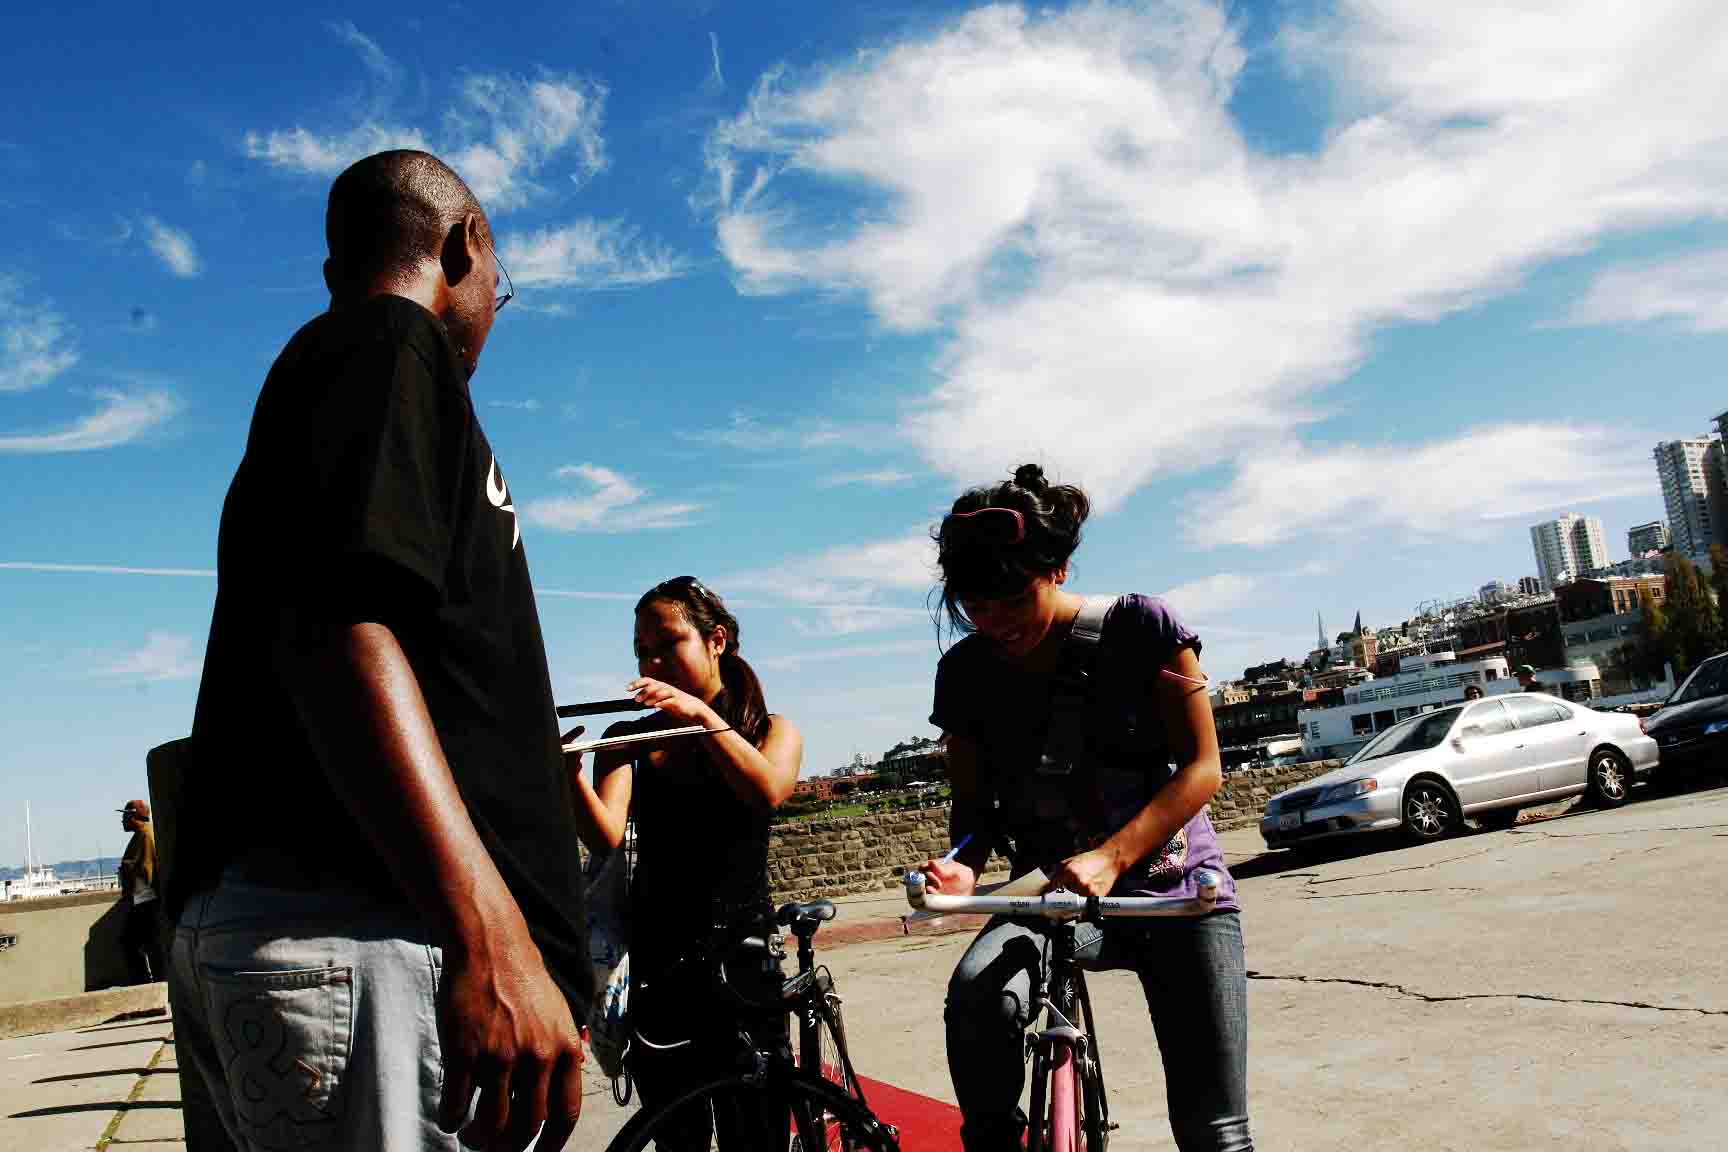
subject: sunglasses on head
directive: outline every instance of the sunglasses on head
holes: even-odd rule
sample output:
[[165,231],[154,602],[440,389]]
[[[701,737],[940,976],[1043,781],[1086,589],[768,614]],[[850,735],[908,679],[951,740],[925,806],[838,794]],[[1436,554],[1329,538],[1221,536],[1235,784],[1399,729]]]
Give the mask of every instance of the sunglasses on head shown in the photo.
[[951,513],[944,528],[964,528],[995,544],[1017,544],[1025,539],[1025,525],[1023,516],[1018,510],[1002,507],[990,506],[963,513]]
[[676,577],[663,581],[656,585],[654,591],[658,593],[670,593],[674,595],[685,593],[692,593],[714,603],[719,603],[719,598],[695,577],[686,575]]

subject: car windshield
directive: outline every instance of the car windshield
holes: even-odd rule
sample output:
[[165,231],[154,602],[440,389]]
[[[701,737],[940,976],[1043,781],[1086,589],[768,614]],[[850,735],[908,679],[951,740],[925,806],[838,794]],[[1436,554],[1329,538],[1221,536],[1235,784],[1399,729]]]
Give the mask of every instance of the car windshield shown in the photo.
[[1728,656],[1718,656],[1701,664],[1667,703],[1680,704],[1710,697],[1728,694],[1728,660]]
[[1460,714],[1458,708],[1447,708],[1409,719],[1381,733],[1366,745],[1349,762],[1356,763],[1402,753],[1419,751],[1434,747],[1443,741]]

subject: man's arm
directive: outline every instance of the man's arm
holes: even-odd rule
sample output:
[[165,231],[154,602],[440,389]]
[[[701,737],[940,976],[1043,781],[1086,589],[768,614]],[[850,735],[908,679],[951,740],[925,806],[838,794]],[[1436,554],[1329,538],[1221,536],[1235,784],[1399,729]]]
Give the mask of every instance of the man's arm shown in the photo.
[[581,1039],[563,994],[551,980],[522,915],[476,831],[450,771],[413,670],[391,629],[380,623],[359,623],[299,638],[296,702],[333,788],[445,951],[445,979],[440,989],[439,1030],[445,1063],[445,1083],[438,1121],[446,1132],[460,1127],[475,1088],[482,1098],[462,1138],[472,1146],[487,1146],[502,1137],[521,1149],[545,1120],[540,1149],[561,1148],[581,1111]]

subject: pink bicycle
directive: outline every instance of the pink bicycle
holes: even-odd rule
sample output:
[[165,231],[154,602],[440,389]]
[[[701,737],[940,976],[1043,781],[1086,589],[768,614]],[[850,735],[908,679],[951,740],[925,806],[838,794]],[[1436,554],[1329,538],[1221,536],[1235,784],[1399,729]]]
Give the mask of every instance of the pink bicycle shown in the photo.
[[1120,917],[1202,916],[1213,910],[1219,890],[1219,876],[1209,871],[1195,872],[1196,897],[1088,897],[1059,889],[1039,896],[951,896],[926,890],[924,872],[914,870],[905,875],[908,899],[914,908],[939,913],[979,913],[1016,919],[1053,921],[1049,959],[1033,989],[1032,1028],[1026,1035],[1026,1053],[1032,1064],[1030,1123],[1026,1143],[1026,1152],[1105,1152],[1113,1129],[1092,1010],[1082,970],[1075,963],[1075,925]]

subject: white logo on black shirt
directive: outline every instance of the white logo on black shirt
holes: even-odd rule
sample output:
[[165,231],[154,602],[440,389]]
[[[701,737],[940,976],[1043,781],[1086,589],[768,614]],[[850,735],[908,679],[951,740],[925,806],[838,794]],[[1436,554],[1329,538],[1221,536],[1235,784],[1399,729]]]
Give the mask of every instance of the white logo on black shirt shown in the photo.
[[514,507],[510,501],[508,489],[494,454],[487,475],[487,498],[494,507],[511,515],[513,533],[512,550],[519,544],[520,537],[519,524]]

